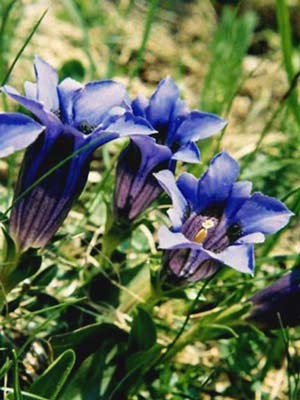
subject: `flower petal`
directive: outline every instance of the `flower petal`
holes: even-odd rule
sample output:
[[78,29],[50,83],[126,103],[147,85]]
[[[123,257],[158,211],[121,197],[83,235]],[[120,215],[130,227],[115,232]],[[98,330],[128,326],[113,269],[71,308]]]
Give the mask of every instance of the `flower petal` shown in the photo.
[[46,125],[46,121],[50,118],[55,118],[57,119],[55,115],[50,113],[46,111],[41,103],[35,100],[27,98],[27,97],[21,95],[13,88],[7,85],[6,85],[2,88],[1,88],[4,93],[20,104],[35,115],[42,123]]
[[296,268],[289,273],[283,276],[267,287],[257,293],[249,299],[254,304],[248,319],[249,320],[262,329],[282,329],[282,326],[287,327],[296,326],[300,324],[300,314],[299,307],[296,307],[300,300],[300,270]]
[[185,145],[181,146],[173,155],[172,159],[190,163],[199,163],[200,157],[200,153],[198,148],[196,144],[192,142],[190,142]]
[[177,185],[180,190],[185,198],[189,203],[190,204],[190,208],[194,210],[194,209],[197,205],[197,198],[198,180],[195,176],[189,173],[185,172],[179,176],[179,177],[177,181]]
[[114,199],[114,204],[115,214],[120,217],[132,220],[144,211],[163,191],[158,182],[153,175],[153,172],[168,168],[172,154],[168,146],[158,145],[152,137],[136,135],[132,137],[130,143],[121,153],[118,160],[116,178],[116,183]]
[[176,99],[179,97],[179,90],[177,86],[171,77],[167,77],[160,82],[156,90],[151,97],[149,102],[149,106],[147,112],[147,117],[155,127],[160,127],[166,125],[169,121]]
[[[161,226],[158,231],[159,249],[171,250],[189,248],[191,248],[191,244],[193,244],[180,232],[173,232],[166,227],[167,226]],[[198,245],[197,248],[203,248]]]
[[83,86],[78,82],[70,78],[65,78],[58,86],[58,92],[60,103],[60,108],[62,120],[66,123],[71,124],[73,123],[73,103],[74,97]]
[[105,81],[101,81],[91,82],[85,85],[85,87],[74,97],[74,109],[73,107],[75,124],[79,126],[83,123],[87,123],[92,127],[97,127],[103,120],[107,113],[111,108],[119,106],[129,110],[129,99],[124,85],[110,80]]
[[36,122],[27,116],[19,113],[0,113],[0,157],[4,157],[9,155],[18,150],[24,149],[36,140],[39,135],[45,128],[45,127]]
[[47,110],[51,111],[55,111],[59,110],[59,102],[57,90],[58,80],[58,75],[55,69],[41,58],[37,56],[35,58],[34,65],[37,81],[37,97],[38,101],[42,102]]
[[133,112],[135,116],[139,116],[145,118],[146,118],[146,108],[147,108],[149,104],[149,100],[145,97],[140,95],[133,100],[131,104]]
[[188,116],[182,123],[177,130],[173,140],[177,142],[183,143],[187,143],[190,141],[196,141],[210,137],[224,128],[227,123],[228,122],[213,114],[197,111],[192,111]]
[[153,128],[148,121],[143,118],[139,117],[135,117],[131,112],[126,112],[121,115],[116,116],[112,116],[111,120],[106,120],[104,129],[101,127],[95,131],[100,131],[104,130],[106,132],[114,133],[121,137],[133,135],[148,135],[156,133],[156,132]]
[[[73,131],[67,129],[54,139],[51,146],[43,145],[43,141],[47,139],[47,135],[42,136],[26,151],[15,195],[15,199],[33,184],[38,182],[29,192],[14,205],[10,219],[10,233],[23,251],[30,247],[37,248],[45,246],[58,229],[70,210],[74,201],[80,194],[87,180],[89,169],[89,153],[84,150],[78,155],[73,157],[58,167],[59,163],[68,157],[84,143],[84,139],[76,136]],[[52,173],[44,177],[51,169]],[[44,176],[41,182],[37,181]],[[35,169],[31,168],[34,163]]]
[[213,258],[228,266],[229,266],[240,272],[245,273],[249,273],[253,276],[255,263],[254,254],[254,246],[251,244],[246,244],[244,245],[233,245],[228,247],[223,251],[217,254],[204,250]]
[[198,199],[198,211],[203,210],[209,206],[221,205],[227,198],[232,189],[232,187],[239,174],[239,166],[237,162],[224,151],[213,158],[208,169],[202,176],[199,181],[197,197]]
[[263,195],[260,193],[254,193],[242,206],[235,216],[235,222],[241,226],[244,234],[247,235],[256,232],[260,232],[264,234],[272,234],[283,228],[288,223],[290,218],[293,214],[283,203],[276,199]]
[[232,190],[228,198],[226,207],[224,213],[226,217],[227,221],[230,221],[234,216],[236,212],[240,209],[242,205],[246,200],[250,198],[252,187],[252,183],[247,181],[241,181],[239,182],[235,182],[232,187]]
[[243,236],[234,242],[234,244],[239,244],[256,243],[263,243],[265,240],[265,235],[259,232],[255,232],[257,233],[253,233]]
[[27,81],[24,84],[24,89],[26,97],[33,100],[37,100],[37,85],[38,84]]
[[172,172],[168,170],[164,170],[154,174],[154,175],[157,180],[162,187],[164,189],[171,199],[174,207],[178,212],[182,221],[188,208],[188,203],[179,189],[176,184],[175,178]]
[[[188,116],[190,112],[189,108],[186,102],[179,98],[175,101],[174,105],[169,122],[167,137],[167,145],[171,146],[173,142],[173,139],[176,138],[176,132],[178,128],[182,123]],[[177,139],[179,139],[177,144],[181,144],[181,137]]]

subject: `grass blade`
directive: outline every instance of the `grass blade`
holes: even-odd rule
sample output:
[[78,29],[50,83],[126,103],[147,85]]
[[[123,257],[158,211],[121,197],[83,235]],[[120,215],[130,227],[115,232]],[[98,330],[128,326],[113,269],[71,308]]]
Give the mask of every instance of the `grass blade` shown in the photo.
[[140,48],[137,57],[136,65],[131,74],[131,78],[133,78],[139,74],[143,60],[147,44],[148,41],[150,36],[152,25],[155,15],[158,4],[158,0],[151,0],[149,6],[146,20],[144,32]]
[[17,62],[22,54],[26,48],[28,44],[40,25],[44,18],[48,10],[49,9],[46,9],[36,23],[19,51],[16,56],[9,68],[4,78],[1,83],[1,86],[5,85],[9,78]]

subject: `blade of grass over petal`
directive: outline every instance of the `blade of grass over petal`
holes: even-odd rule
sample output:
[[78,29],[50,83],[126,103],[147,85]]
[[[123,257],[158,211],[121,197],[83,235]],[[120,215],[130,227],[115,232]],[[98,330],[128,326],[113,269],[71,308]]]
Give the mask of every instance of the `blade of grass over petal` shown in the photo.
[[[286,0],[276,0],[276,12],[280,35],[284,66],[285,68],[290,85],[294,77],[293,54],[291,27],[289,15],[288,4]],[[300,111],[297,93],[294,89],[290,96],[289,101],[289,105],[296,121],[299,126],[300,124]]]
[[146,19],[145,24],[143,36],[142,40],[141,45],[138,52],[136,64],[131,74],[131,78],[133,78],[139,74],[144,57],[146,49],[147,44],[150,36],[152,26],[158,5],[158,0],[150,0]]
[[18,52],[15,58],[9,68],[4,78],[1,83],[1,86],[5,85],[9,78],[16,64],[26,48],[35,33],[46,15],[48,9],[46,9],[36,23],[28,36],[25,41],[21,48]]
[[[65,158],[44,174],[38,179],[16,198],[9,208],[5,211],[4,215],[7,215],[12,208],[25,196],[34,188],[50,175],[74,157],[92,146],[97,142],[98,138],[96,138],[87,144],[83,146],[69,155],[69,156]],[[0,223],[3,222],[3,218],[2,221],[0,216],[0,218]]]

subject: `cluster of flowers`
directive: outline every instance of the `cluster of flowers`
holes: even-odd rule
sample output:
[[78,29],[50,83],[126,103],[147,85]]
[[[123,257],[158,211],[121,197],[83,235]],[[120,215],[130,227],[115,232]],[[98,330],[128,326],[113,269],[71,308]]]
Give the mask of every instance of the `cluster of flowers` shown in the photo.
[[263,242],[266,234],[273,234],[287,224],[292,214],[282,202],[259,193],[251,194],[251,182],[237,181],[239,173],[238,163],[225,151],[213,157],[207,170],[199,179],[188,173],[184,173],[176,180],[174,175],[177,162],[198,163],[201,157],[196,142],[209,137],[220,131],[227,122],[213,114],[189,109],[186,103],[180,99],[178,87],[170,77],[161,81],[150,99],[139,96],[131,101],[123,85],[111,80],[90,82],[84,85],[68,78],[59,83],[57,71],[37,56],[34,65],[37,83],[25,82],[25,97],[9,86],[2,87],[2,91],[33,114],[33,118],[21,113],[0,113],[0,156],[6,156],[17,150],[27,147],[18,180],[9,225],[9,231],[20,253],[32,248],[43,248],[57,231],[86,184],[91,158],[95,149],[114,139],[129,136],[130,142],[120,155],[118,160],[114,198],[114,214],[116,219],[132,222],[165,190],[170,197],[174,206],[168,212],[171,223],[171,228],[163,227],[158,232],[160,248],[164,249],[163,268],[175,282],[193,282],[210,276],[223,265],[227,265],[239,271],[254,274],[254,243]]

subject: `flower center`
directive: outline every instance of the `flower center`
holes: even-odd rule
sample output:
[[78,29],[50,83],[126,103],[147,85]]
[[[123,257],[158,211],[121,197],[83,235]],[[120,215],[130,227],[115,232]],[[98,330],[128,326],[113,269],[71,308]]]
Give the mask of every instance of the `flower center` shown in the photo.
[[211,219],[207,219],[202,223],[202,227],[201,228],[196,234],[194,237],[194,241],[198,243],[203,243],[203,242],[206,238],[208,234],[208,230],[214,227],[215,225],[215,220]]
[[78,128],[82,133],[86,135],[91,133],[95,128],[95,127],[90,125],[87,121],[83,121],[79,124]]

